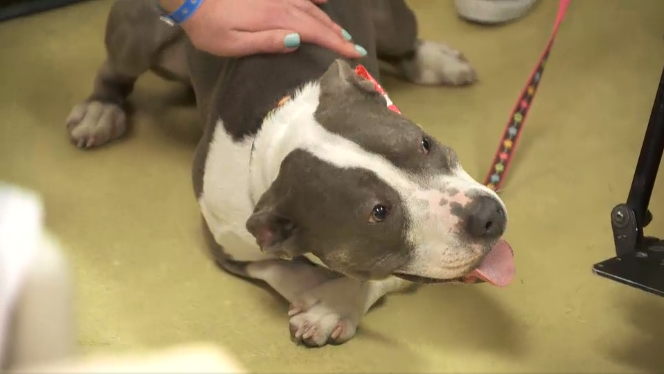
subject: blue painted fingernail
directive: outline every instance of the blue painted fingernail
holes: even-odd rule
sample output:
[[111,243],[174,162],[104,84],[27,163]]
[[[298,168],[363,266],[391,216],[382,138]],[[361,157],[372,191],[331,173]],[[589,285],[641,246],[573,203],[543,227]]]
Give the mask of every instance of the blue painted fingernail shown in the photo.
[[367,55],[367,53],[366,49],[361,46],[356,44],[355,47],[356,50],[363,56]]
[[352,36],[344,29],[342,29],[342,34],[345,39],[349,41],[352,40]]
[[286,35],[284,40],[284,44],[286,48],[296,48],[300,46],[301,40],[299,34],[295,33],[291,33],[291,34]]

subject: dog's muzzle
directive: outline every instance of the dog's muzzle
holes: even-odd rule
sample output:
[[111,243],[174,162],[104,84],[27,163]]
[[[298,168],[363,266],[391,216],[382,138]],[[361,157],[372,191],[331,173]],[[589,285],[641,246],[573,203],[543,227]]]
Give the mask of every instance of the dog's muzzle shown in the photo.
[[511,282],[515,274],[514,255],[511,246],[503,239],[499,239],[488,254],[483,259],[479,266],[466,275],[462,277],[450,279],[438,279],[400,273],[394,273],[394,275],[405,280],[418,283],[441,283],[458,282],[470,284],[486,282],[499,287],[505,287]]

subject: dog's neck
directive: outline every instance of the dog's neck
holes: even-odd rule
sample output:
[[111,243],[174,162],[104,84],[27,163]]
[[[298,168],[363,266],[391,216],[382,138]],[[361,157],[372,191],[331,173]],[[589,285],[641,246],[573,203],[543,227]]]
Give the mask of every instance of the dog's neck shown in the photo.
[[252,151],[250,159],[250,188],[252,200],[257,201],[277,177],[282,161],[292,151],[309,143],[312,136],[308,131],[316,121],[314,115],[319,103],[320,87],[318,81],[303,85],[292,97],[282,99],[275,109],[268,114],[253,140]]

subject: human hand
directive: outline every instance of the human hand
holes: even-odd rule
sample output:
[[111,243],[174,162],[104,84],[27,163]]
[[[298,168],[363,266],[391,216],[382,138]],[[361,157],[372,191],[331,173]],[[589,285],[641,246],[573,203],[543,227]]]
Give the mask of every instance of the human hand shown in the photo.
[[[333,21],[316,5],[325,3],[329,0],[205,0],[191,17],[181,24],[191,41],[198,49],[221,56],[235,57],[261,53],[285,53],[294,51],[303,43],[313,43],[334,51],[348,58],[359,58],[367,54],[364,48],[351,42],[349,34]],[[169,12],[175,10],[182,4],[182,0],[160,0],[162,7]]]

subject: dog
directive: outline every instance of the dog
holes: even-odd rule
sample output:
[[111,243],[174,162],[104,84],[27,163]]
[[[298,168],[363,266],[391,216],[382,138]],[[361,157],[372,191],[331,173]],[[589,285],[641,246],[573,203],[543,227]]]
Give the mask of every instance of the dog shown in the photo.
[[117,0],[110,11],[105,38],[107,57],[97,73],[92,94],[73,109],[66,122],[71,140],[81,148],[97,147],[121,136],[126,129],[125,103],[137,78],[147,71],[194,87],[198,112],[206,128],[194,156],[192,171],[193,188],[202,214],[203,229],[217,264],[232,274],[264,282],[290,302],[289,329],[295,342],[314,347],[346,342],[354,336],[361,318],[382,296],[410,288],[413,284],[486,281],[503,287],[514,275],[512,250],[502,237],[507,225],[507,211],[503,200],[464,171],[454,151],[425,132],[418,124],[388,108],[386,98],[371,81],[356,75],[352,65],[361,64],[378,80],[382,72],[421,85],[467,85],[476,81],[476,72],[461,53],[443,44],[418,39],[416,16],[403,0],[335,0],[319,6],[336,22],[353,36],[354,42],[366,47],[368,55],[356,61],[346,61],[334,52],[314,45],[303,45],[293,53],[256,55],[240,58],[221,58],[196,50],[180,29],[165,24],[149,0]]

